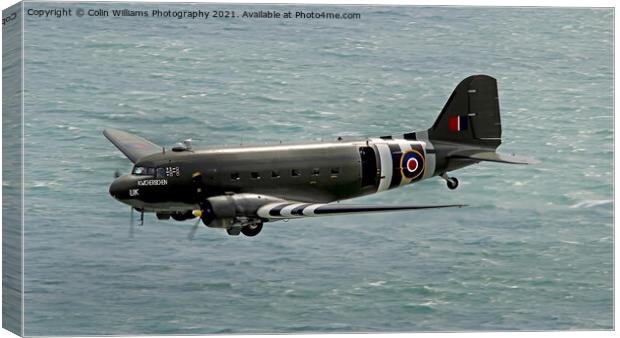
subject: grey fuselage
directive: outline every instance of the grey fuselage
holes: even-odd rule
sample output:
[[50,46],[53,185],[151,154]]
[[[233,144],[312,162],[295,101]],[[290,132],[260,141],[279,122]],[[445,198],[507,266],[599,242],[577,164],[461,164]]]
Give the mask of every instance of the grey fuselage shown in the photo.
[[[292,201],[316,203],[325,203],[352,198],[388,190],[419,181],[476,162],[468,161],[446,163],[444,154],[452,148],[449,144],[437,147],[428,140],[425,132],[397,137],[370,138],[358,141],[340,141],[290,145],[256,146],[201,150],[164,151],[144,157],[137,161],[131,174],[125,175],[116,180],[109,190],[112,195],[139,210],[165,213],[185,212],[197,209],[201,200],[208,197],[246,193],[257,194]],[[196,178],[200,181],[201,193],[196,192]]]

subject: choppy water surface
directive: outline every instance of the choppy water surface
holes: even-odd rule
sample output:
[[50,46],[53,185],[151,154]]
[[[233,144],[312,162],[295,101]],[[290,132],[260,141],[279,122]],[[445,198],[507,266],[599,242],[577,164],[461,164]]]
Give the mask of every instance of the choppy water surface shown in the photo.
[[[591,329],[612,329],[613,189],[612,182],[613,134],[612,69],[613,13],[612,9],[560,9],[384,7],[317,8],[361,12],[362,20],[209,20],[205,21],[109,18],[26,19],[25,108],[26,120],[25,335],[179,333]],[[147,219],[132,240],[128,234],[129,208],[111,199],[107,190],[115,170],[128,171],[131,164],[100,133],[105,126],[136,132],[164,146],[191,137],[197,146],[325,139],[341,136],[375,136],[429,128],[454,87],[464,77],[479,72],[498,78],[504,134],[503,152],[534,156],[543,162],[534,166],[513,166],[485,163],[457,172],[462,186],[450,192],[440,178],[362,199],[369,203],[467,203],[469,208],[311,219],[268,224],[257,238],[229,237],[224,231],[202,228],[191,243],[186,237],[193,224]],[[254,7],[224,5],[237,11]],[[39,9],[53,6],[29,3]]]

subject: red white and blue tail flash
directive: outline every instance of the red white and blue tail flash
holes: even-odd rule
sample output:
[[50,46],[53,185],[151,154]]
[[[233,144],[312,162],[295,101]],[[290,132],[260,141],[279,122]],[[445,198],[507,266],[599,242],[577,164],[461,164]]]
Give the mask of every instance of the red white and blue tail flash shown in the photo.
[[468,129],[468,116],[453,116],[449,117],[449,127],[450,131],[455,132],[463,131]]

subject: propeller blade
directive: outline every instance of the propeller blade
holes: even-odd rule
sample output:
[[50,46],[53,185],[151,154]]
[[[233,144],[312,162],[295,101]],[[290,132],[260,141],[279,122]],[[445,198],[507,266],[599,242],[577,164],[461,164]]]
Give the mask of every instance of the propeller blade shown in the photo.
[[192,241],[199,227],[201,220],[199,217],[197,221],[190,231],[189,235],[188,233],[188,239]]
[[134,224],[134,216],[133,207],[130,207],[130,215],[129,232],[130,238],[134,238],[134,233],[135,229]]

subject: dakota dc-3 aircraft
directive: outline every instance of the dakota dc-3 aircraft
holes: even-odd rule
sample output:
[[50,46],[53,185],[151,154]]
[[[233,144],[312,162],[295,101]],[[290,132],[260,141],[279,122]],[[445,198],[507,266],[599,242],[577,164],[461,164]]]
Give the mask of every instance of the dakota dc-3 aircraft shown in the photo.
[[534,163],[531,159],[495,153],[501,142],[501,124],[496,79],[485,75],[475,75],[465,79],[456,87],[432,127],[428,130],[354,141],[345,141],[340,138],[331,142],[199,150],[193,149],[190,139],[167,150],[143,138],[120,130],[106,129],[103,134],[134,164],[132,172],[116,178],[109,188],[110,194],[115,198],[141,213],[142,223],[145,212],[154,212],[159,219],[173,219],[178,221],[199,218],[190,234],[192,238],[201,220],[207,227],[222,228],[232,235],[256,236],[261,230],[264,222],[319,216],[451,207],[459,207],[463,205],[376,205],[332,203],[384,191],[438,176],[446,180],[449,189],[456,189],[459,182],[449,172],[483,161],[522,164]]

